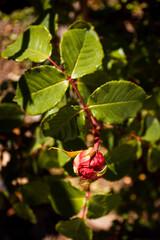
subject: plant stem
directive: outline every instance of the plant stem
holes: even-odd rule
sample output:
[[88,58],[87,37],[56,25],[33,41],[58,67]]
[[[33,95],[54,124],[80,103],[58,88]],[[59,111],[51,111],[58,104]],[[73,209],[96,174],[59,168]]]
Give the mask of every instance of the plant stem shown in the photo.
[[88,118],[91,123],[92,127],[92,134],[94,135],[95,139],[95,143],[97,143],[98,142],[97,146],[96,144],[96,149],[99,146],[99,135],[101,128],[97,121],[96,120],[93,116],[87,105],[85,104],[80,94],[74,81],[74,79],[73,79],[66,74],[52,59],[48,58],[49,61],[65,75],[68,81],[69,81],[77,95],[80,100],[81,103],[83,107],[83,109],[86,113]]
[[50,58],[46,58],[57,68],[66,76],[68,80],[70,79],[64,71]]
[[85,203],[83,207],[83,212],[81,218],[84,219],[85,217],[87,206],[87,202],[90,197],[90,182],[87,183],[86,196]]

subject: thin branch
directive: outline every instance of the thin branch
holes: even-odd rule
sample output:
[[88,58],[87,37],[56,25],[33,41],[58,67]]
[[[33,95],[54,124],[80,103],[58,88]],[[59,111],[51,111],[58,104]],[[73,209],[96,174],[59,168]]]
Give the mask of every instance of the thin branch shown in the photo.
[[96,120],[93,116],[87,105],[85,104],[77,88],[76,84],[73,79],[66,74],[52,59],[48,58],[49,61],[57,68],[65,75],[68,81],[69,81],[77,95],[80,100],[81,103],[83,107],[83,110],[86,112],[87,116],[91,123],[92,127],[92,133],[95,137],[95,140],[98,141],[97,139],[99,139],[99,135],[101,128],[97,121]]

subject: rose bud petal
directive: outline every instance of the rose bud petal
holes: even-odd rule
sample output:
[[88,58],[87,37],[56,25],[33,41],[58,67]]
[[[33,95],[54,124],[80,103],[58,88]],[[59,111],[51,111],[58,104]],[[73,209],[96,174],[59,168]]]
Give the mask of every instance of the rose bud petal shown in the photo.
[[106,171],[107,167],[105,160],[101,152],[92,147],[90,147],[90,148],[81,152],[74,158],[73,165],[74,172],[78,175],[82,177],[80,178],[84,180],[91,179],[96,179],[102,177]]

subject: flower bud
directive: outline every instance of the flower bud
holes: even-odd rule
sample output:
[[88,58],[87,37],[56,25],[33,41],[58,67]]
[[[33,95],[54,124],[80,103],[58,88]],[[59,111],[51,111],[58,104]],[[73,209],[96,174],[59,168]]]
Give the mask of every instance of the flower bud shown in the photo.
[[80,178],[84,180],[91,179],[96,179],[102,177],[105,173],[107,169],[107,166],[104,158],[100,151],[99,151],[92,147],[90,147],[90,148],[81,152],[74,158],[73,165],[74,172],[78,175],[82,177]]

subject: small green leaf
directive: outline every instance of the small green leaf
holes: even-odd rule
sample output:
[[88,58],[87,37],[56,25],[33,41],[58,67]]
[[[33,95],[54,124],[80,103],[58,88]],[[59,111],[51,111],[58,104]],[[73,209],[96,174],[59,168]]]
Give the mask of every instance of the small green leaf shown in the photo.
[[123,48],[119,48],[119,49],[112,51],[110,55],[112,58],[119,59],[126,59],[126,56],[124,52]]
[[147,165],[148,169],[150,172],[154,172],[158,170],[159,168],[160,170],[160,146],[156,146],[158,147],[154,147],[150,149],[149,148],[148,156],[148,160]]
[[132,83],[125,81],[113,81],[107,83],[100,87],[92,93],[88,101],[88,104],[89,108],[94,116],[95,117],[99,120],[103,121],[108,124],[122,123],[122,122],[128,118],[135,117],[137,113],[140,109],[142,106],[142,104],[146,97],[146,94],[142,88]]
[[116,194],[95,194],[97,195],[92,195],[88,202],[88,210],[87,217],[90,218],[96,218],[101,217],[107,214],[112,210],[118,206],[121,200],[120,195]]
[[66,91],[69,85],[69,82],[67,81],[65,76],[56,68],[52,66],[40,66],[42,67],[37,67],[29,70],[25,72],[25,73],[21,78],[18,84],[15,100],[20,106],[24,108],[25,111],[32,115],[41,114],[55,106],[56,104],[60,102]]
[[56,230],[60,233],[74,240],[92,240],[92,231],[88,226],[87,228],[86,223],[84,219],[76,218],[73,219],[69,221],[59,221],[56,226]]
[[27,203],[23,202],[17,202],[13,204],[13,209],[14,209],[16,213],[19,217],[29,221],[34,224],[38,223],[37,222],[36,216],[35,215],[33,211],[29,206]]
[[10,103],[4,103],[0,104],[0,132],[8,132],[12,131],[12,129],[16,128],[21,126],[24,120],[24,114],[16,104]]
[[8,46],[6,50],[2,52],[2,57],[6,58],[7,59],[13,59],[19,62],[22,61],[27,58],[35,62],[41,62],[45,61],[48,57],[50,57],[52,50],[52,45],[51,47],[50,41],[52,37],[48,30],[44,26],[40,25],[38,26],[32,26],[19,36],[17,40],[12,44]]
[[99,40],[98,36],[92,28],[88,30],[86,29],[71,29],[69,30],[63,35],[60,47],[61,54],[65,69],[66,73],[73,78],[76,78],[81,77],[87,74],[92,73],[97,70],[98,67],[102,64],[103,52],[101,44]]
[[81,209],[84,204],[85,200],[85,193],[81,190],[77,188],[72,186],[70,182],[65,180],[53,181],[50,180],[48,183],[50,187],[50,190],[49,199],[53,208],[55,211],[57,213],[67,218],[77,214]]
[[160,123],[157,118],[154,117],[150,115],[147,115],[144,122],[145,128],[145,133],[143,137],[142,138],[143,140],[150,141],[156,141],[160,139]]
[[80,111],[80,107],[78,106],[67,106],[63,108],[62,108],[57,112],[48,116],[49,117],[44,118],[44,119],[41,124],[42,129],[45,136],[50,136],[60,140],[67,140],[75,138],[77,136],[78,132],[76,120],[76,116],[79,112]]

